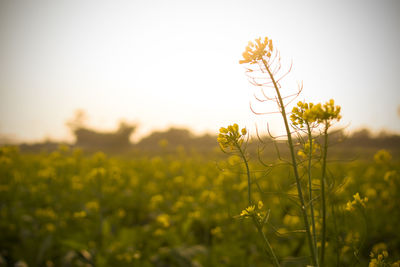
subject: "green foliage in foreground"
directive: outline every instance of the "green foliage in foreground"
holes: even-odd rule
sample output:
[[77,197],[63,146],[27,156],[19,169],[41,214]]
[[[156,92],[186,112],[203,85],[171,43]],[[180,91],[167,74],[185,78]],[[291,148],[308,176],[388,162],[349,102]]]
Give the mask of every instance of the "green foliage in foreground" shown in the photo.
[[[53,153],[32,155],[22,154],[12,147],[1,147],[0,155],[0,266],[78,266],[267,266],[269,261],[261,249],[262,245],[251,222],[239,216],[243,208],[247,206],[247,182],[244,166],[236,156],[218,162],[205,156],[187,153],[183,150],[158,156],[137,156],[129,158],[108,157],[102,153],[84,157],[79,150],[69,150],[63,147]],[[400,257],[400,234],[398,230],[400,194],[400,163],[383,152],[379,152],[375,158],[365,162],[330,163],[328,180],[334,177],[339,189],[335,194],[333,215],[331,206],[328,210],[328,220],[335,220],[335,224],[329,224],[327,231],[326,266],[366,266],[372,258],[393,262]],[[253,172],[263,192],[258,191],[254,184],[253,194],[264,203],[264,208],[269,209],[268,236],[283,266],[304,266],[306,236],[301,228],[301,216],[291,199],[297,196],[292,177],[287,177],[286,166],[277,166],[270,172]],[[255,170],[261,169],[254,160],[251,167]]]

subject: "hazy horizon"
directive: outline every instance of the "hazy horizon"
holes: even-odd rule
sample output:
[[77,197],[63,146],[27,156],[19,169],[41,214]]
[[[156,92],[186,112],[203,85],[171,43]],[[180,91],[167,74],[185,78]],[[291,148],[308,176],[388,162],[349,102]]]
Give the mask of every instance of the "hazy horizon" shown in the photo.
[[188,128],[195,133],[216,133],[219,127],[236,122],[252,130],[255,124],[264,130],[268,121],[273,132],[279,134],[282,129],[280,118],[276,116],[256,116],[250,111],[249,102],[254,103],[253,93],[257,90],[247,81],[244,66],[237,64],[248,41],[265,36],[272,38],[281,55],[285,68],[293,60],[293,69],[289,79],[295,87],[297,82],[304,82],[304,89],[298,100],[323,102],[333,98],[342,108],[343,118],[340,125],[351,131],[362,128],[368,128],[375,132],[383,130],[400,134],[400,91],[397,76],[400,71],[400,30],[400,1],[304,1],[300,3],[293,1],[169,1],[25,1],[0,1],[0,137],[10,136],[22,141],[34,142],[48,138],[56,140],[73,140],[65,122],[73,117],[75,109],[84,109],[89,117],[88,126],[98,129],[111,131],[116,129],[120,118],[139,125],[134,139],[142,137],[154,130],[164,130],[172,126]]

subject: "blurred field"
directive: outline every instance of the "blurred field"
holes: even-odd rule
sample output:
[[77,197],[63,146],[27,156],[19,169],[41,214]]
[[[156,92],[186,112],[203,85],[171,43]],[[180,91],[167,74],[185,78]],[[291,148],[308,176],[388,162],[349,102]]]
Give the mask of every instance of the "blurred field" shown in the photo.
[[[83,153],[81,149],[62,145],[54,151],[40,152],[19,151],[16,147],[0,147],[0,266],[268,266],[269,262],[262,249],[262,244],[249,221],[238,216],[246,205],[247,183],[242,165],[237,158],[224,155],[213,143],[207,151],[188,146],[176,145],[161,138],[156,142],[148,142],[154,145],[154,149],[145,151],[136,146],[130,153]],[[328,225],[327,265],[333,266],[368,266],[370,251],[388,250],[391,261],[400,259],[400,234],[398,227],[400,216],[400,163],[396,146],[389,152],[381,151],[377,154],[378,148],[370,146],[363,150],[342,150],[338,144],[337,152],[332,146],[332,159],[348,155],[346,160],[328,162],[330,191],[336,194],[331,198],[327,218],[335,222]],[[262,190],[253,184],[256,199],[261,199],[270,211],[268,235],[275,250],[284,266],[303,266],[307,255],[305,235],[300,232],[302,225],[298,210],[292,199],[296,197],[295,184],[285,165],[278,165],[268,172],[262,169],[255,152],[252,158],[252,175]],[[346,205],[356,193],[368,198],[365,209],[360,206],[351,211],[346,210]],[[265,158],[270,163],[274,163],[269,154],[264,151]]]

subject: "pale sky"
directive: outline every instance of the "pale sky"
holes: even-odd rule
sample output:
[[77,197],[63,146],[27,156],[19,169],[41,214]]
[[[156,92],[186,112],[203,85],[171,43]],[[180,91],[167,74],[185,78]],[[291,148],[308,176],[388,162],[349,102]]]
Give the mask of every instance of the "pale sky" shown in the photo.
[[250,111],[249,104],[256,89],[248,83],[242,64],[238,64],[247,42],[255,38],[267,36],[273,40],[285,63],[294,61],[290,81],[303,81],[304,91],[298,100],[315,101],[326,101],[332,98],[342,107],[342,124],[350,130],[368,126],[375,131],[386,130],[400,133],[400,50],[400,1],[337,0],[331,1],[204,0],[200,1],[180,0],[107,1],[95,0],[36,1],[32,0],[0,0],[0,135],[13,136],[21,140],[35,141],[48,137],[58,140],[72,140],[65,122],[73,117],[75,109],[83,109],[88,113],[90,126],[106,130],[115,129],[120,118],[139,124],[137,136],[143,136],[153,129],[162,130],[170,126],[187,127],[198,133],[216,133],[219,127],[236,122],[251,129],[256,124],[263,129],[268,121],[274,133],[280,133],[281,121],[273,116],[256,116]]

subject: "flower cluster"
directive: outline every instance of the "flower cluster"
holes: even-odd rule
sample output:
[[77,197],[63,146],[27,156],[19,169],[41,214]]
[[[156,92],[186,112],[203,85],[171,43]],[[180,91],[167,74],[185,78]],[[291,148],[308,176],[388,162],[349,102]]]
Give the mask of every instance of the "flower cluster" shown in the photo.
[[252,216],[255,212],[255,205],[252,205],[243,210],[242,211],[240,215],[242,217],[248,217]]
[[258,201],[257,205],[252,205],[243,210],[239,216],[244,218],[255,217],[260,223],[265,220],[266,215],[266,211],[262,211],[262,209],[264,205],[262,201],[260,201],[262,200]]
[[335,106],[333,98],[329,101],[322,105],[321,103],[316,104],[310,103],[304,103],[300,100],[297,104],[292,110],[292,114],[291,114],[290,118],[294,126],[299,126],[297,127],[303,128],[305,124],[308,125],[315,122],[318,123],[331,123],[329,122],[335,120],[339,121],[341,118],[340,112],[341,108],[340,106]]
[[368,198],[367,197],[361,198],[359,194],[360,193],[355,193],[357,194],[353,195],[354,200],[352,201],[347,202],[346,206],[346,210],[351,211],[352,211],[356,208],[353,208],[358,204],[365,208],[366,207],[365,203],[368,202]]
[[317,121],[318,116],[321,112],[321,104],[314,105],[313,103],[304,103],[300,100],[297,104],[297,106],[293,107],[291,117],[290,115],[291,122],[292,120],[293,125],[298,126],[301,128],[306,124],[311,123]]
[[339,106],[335,106],[334,100],[332,99],[328,100],[330,101],[322,105],[318,120],[327,122],[335,120],[339,121],[341,119],[340,110],[341,112],[341,107]]
[[256,39],[254,43],[250,41],[247,46],[245,52],[241,55],[243,55],[243,60],[240,60],[239,63],[242,64],[248,63],[253,64],[257,63],[258,61],[263,60],[265,56],[268,58],[270,58],[273,51],[273,47],[272,40],[265,37],[263,41],[262,42],[261,37]]
[[368,266],[371,267],[400,267],[400,260],[390,263],[389,258],[389,254],[387,250],[387,247],[385,243],[378,243],[372,247],[372,251],[370,253],[370,262]]
[[389,255],[387,251],[385,250],[380,253],[376,253],[376,254],[372,252],[370,254],[371,259],[369,265],[369,267],[390,266],[388,263],[387,265],[385,261],[387,259]]
[[[298,152],[298,156],[303,157],[301,158],[306,159],[310,153],[310,142],[309,144],[308,142],[304,144],[303,149],[299,150]],[[320,151],[320,145],[313,140],[312,141],[312,148],[311,155],[316,155],[318,151],[319,149]]]
[[242,128],[240,132],[239,133],[239,128],[238,124],[234,123],[236,124],[230,125],[227,128],[221,127],[219,131],[220,132],[218,136],[217,140],[220,146],[223,150],[227,148],[229,148],[232,150],[241,146],[243,142],[243,138],[247,133],[247,132],[246,128]]

